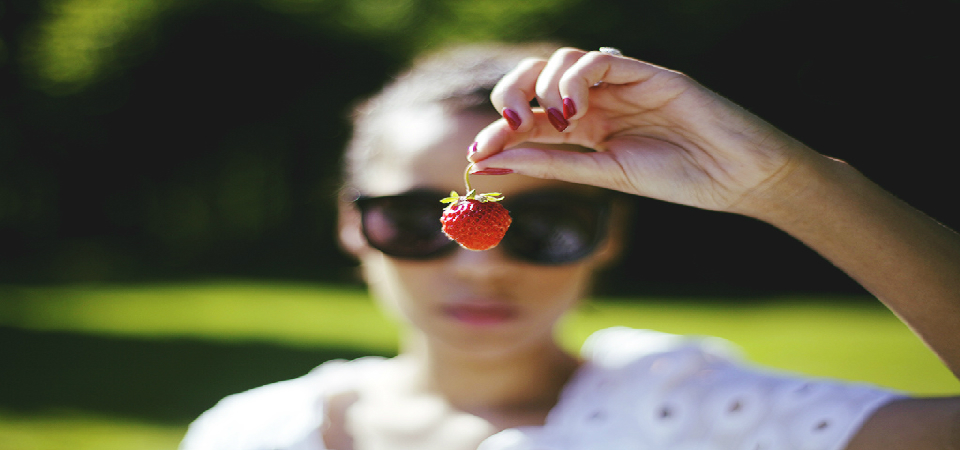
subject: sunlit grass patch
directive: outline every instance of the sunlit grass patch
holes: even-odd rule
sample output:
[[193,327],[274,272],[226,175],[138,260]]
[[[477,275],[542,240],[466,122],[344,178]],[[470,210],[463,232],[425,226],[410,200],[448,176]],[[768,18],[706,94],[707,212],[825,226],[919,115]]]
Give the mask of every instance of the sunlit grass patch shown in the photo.
[[[293,346],[352,348],[362,352],[389,354],[397,349],[397,326],[381,312],[362,289],[339,286],[224,281],[220,282],[118,286],[0,287],[0,325],[45,331],[64,331],[145,339],[183,337],[214,341],[261,341]],[[566,318],[560,329],[564,345],[574,350],[595,330],[617,325],[654,329],[671,333],[719,336],[740,345],[750,360],[766,366],[813,375],[868,382],[917,394],[947,394],[960,392],[960,384],[926,347],[888,311],[876,302],[826,298],[783,297],[745,303],[732,303],[701,298],[681,299],[648,298],[604,300],[589,303]],[[56,412],[23,415],[0,409],[0,450],[175,449],[185,430],[185,425],[163,425],[113,417]]]
[[196,337],[221,340],[251,339],[303,346],[343,346],[379,353],[396,351],[397,325],[381,313],[363,290],[349,287],[241,282],[207,282],[200,283],[117,286],[43,287],[0,288],[0,299],[5,293],[15,301],[0,302],[0,324],[43,330],[64,330],[97,333],[163,337],[173,336]]
[[[217,340],[259,340],[299,346],[332,346],[382,354],[396,352],[398,328],[359,287],[222,281],[202,283],[87,287],[66,287],[0,288],[0,324],[43,330],[62,330],[147,337],[180,336]],[[741,346],[751,361],[776,368],[818,376],[864,381],[919,394],[957,393],[960,384],[930,351],[906,327],[879,303],[838,298],[806,298],[793,296],[746,303],[734,303],[700,298],[682,299],[644,298],[594,301],[574,313],[563,322],[561,336],[566,347],[577,349],[590,333],[606,327],[620,325],[674,333],[719,336]]]
[[66,412],[55,412],[38,415],[15,414],[8,411],[0,411],[0,448],[8,450],[175,450],[186,430],[186,426],[148,424],[129,420]]
[[960,394],[960,383],[935,355],[901,322],[880,303],[866,299],[852,301],[848,298],[811,298],[791,296],[743,304],[709,301],[702,299],[642,299],[632,302],[598,302],[571,316],[565,324],[563,337],[569,347],[576,346],[595,330],[618,325],[658,330],[663,332],[721,337],[740,347],[750,362],[763,366],[814,376],[866,382],[920,395]]

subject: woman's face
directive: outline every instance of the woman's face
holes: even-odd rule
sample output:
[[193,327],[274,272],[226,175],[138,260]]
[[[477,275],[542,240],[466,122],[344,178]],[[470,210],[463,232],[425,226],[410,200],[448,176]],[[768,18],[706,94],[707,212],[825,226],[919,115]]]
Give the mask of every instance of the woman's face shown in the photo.
[[[345,208],[346,219],[341,221],[341,234],[346,246],[359,257],[372,292],[383,304],[432,344],[468,351],[498,354],[552,341],[554,325],[583,295],[595,270],[608,251],[602,249],[584,260],[559,266],[538,265],[513,259],[499,247],[480,252],[461,249],[429,260],[406,260],[387,256],[361,241],[356,209]],[[471,114],[447,115],[438,108],[408,111],[391,118],[383,143],[391,147],[364,170],[353,183],[365,195],[393,195],[424,188],[447,192],[454,190],[463,194],[467,150],[477,132],[497,116]],[[560,185],[558,181],[542,180],[516,175],[471,177],[471,185],[479,192],[501,192],[507,197],[529,190]]]

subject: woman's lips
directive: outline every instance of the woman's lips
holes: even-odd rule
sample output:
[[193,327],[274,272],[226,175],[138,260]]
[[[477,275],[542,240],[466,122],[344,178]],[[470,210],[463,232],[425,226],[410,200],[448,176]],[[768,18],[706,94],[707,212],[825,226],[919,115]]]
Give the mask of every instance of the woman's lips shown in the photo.
[[457,321],[470,325],[481,326],[487,326],[501,324],[514,319],[518,313],[517,308],[505,303],[499,302],[464,302],[451,304],[444,307],[445,314]]

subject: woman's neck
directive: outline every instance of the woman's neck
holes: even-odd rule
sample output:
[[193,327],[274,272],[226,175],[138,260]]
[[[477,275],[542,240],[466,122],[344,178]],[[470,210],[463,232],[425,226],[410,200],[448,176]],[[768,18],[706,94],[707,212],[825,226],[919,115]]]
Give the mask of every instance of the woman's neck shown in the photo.
[[506,351],[480,354],[429,342],[422,337],[414,336],[406,341],[401,355],[397,358],[408,375],[408,385],[413,391],[440,396],[455,409],[483,418],[499,429],[523,425],[541,425],[550,409],[555,405],[562,390],[579,366],[580,360],[564,351],[553,339],[545,339],[540,343]]

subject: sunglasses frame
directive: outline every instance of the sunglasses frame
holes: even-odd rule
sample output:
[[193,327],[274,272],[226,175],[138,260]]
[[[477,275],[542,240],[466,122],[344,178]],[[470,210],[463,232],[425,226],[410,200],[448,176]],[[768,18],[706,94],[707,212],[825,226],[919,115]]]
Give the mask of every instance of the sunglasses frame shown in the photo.
[[[594,253],[610,235],[609,226],[614,197],[610,191],[601,190],[596,194],[588,194],[570,189],[550,188],[533,190],[511,195],[503,202],[509,211],[513,204],[521,206],[526,203],[535,202],[537,198],[569,204],[578,203],[586,205],[596,212],[596,232],[590,236],[592,240],[578,251],[555,260],[542,260],[525,254],[514,247],[509,228],[500,245],[508,256],[514,259],[539,265],[560,265],[573,263],[581,260]],[[380,247],[369,236],[365,215],[368,207],[373,201],[392,198],[408,198],[421,197],[427,199],[436,198],[438,231],[440,215],[444,206],[439,200],[449,195],[443,191],[431,189],[414,189],[398,194],[374,196],[359,194],[352,201],[360,215],[360,225],[362,234],[369,245],[389,256],[400,259],[424,261],[443,257],[453,252],[458,246],[452,239],[432,251],[422,254],[399,254]],[[522,220],[523,214],[518,211],[517,215]]]

